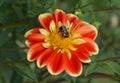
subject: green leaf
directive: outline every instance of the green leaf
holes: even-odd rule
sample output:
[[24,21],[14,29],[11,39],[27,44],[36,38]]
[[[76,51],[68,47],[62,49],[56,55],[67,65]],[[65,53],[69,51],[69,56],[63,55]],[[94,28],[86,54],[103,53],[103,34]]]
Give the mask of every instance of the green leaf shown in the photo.
[[97,21],[96,20],[93,24],[98,30],[101,25],[101,23]]
[[24,15],[22,9],[20,7],[13,5],[12,6],[13,8],[15,13],[20,21],[22,21],[24,19]]
[[116,73],[120,75],[120,65],[116,62],[111,62],[113,61],[110,62],[109,60],[108,62],[104,62],[100,64],[100,67],[103,68],[113,74]]
[[23,83],[23,78],[18,74],[14,71],[12,77],[10,81],[10,83]]
[[19,63],[15,63],[13,66],[13,67],[16,71],[16,73],[17,71],[20,75],[25,76],[30,79],[37,83],[38,83],[37,78],[35,74],[31,68],[30,67],[28,63],[26,62],[23,62]]
[[0,0],[0,7],[2,5],[3,1],[4,0]]
[[118,81],[108,78],[103,78],[105,77],[99,78],[98,78],[92,77],[94,78],[90,78],[89,82],[86,83],[120,83]]
[[28,11],[28,15],[29,17],[33,17],[37,16],[42,13],[47,12],[48,12],[48,9],[53,6],[54,0],[38,0],[40,1],[35,1],[33,5],[35,6],[30,10]]
[[113,38],[114,36],[115,40],[120,40],[120,36],[117,35],[120,35],[120,27],[116,27],[118,28],[113,29],[111,33],[113,33]]
[[30,10],[32,7],[32,0],[26,0],[27,8],[27,10]]
[[85,75],[86,76],[92,73],[96,70],[97,66],[97,64],[96,63],[92,63],[86,68]]
[[76,15],[82,20],[84,18],[84,14],[83,13],[80,9],[76,9],[74,13],[76,14],[74,15]]
[[6,81],[4,77],[2,76],[0,76],[0,83],[6,83]]
[[8,35],[9,31],[7,30],[3,30],[1,31],[0,32],[0,47],[4,44],[9,40],[9,36]]

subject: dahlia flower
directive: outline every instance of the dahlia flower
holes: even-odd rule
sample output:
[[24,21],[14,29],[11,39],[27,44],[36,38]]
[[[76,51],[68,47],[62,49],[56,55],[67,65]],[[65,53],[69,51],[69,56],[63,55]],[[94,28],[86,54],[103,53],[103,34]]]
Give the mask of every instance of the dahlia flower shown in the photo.
[[45,66],[46,66],[49,73],[53,75],[57,75],[65,71],[71,76],[76,77],[80,75],[81,75],[83,68],[82,63],[90,63],[91,61],[90,56],[95,55],[98,53],[98,47],[95,41],[97,34],[97,29],[92,25],[86,22],[81,20],[76,16],[72,14],[68,14],[63,11],[64,10],[56,9],[54,13],[53,14],[49,13],[40,14],[38,17],[38,20],[42,27],[36,27],[30,30],[25,33],[26,42],[25,42],[29,49],[28,50],[27,57],[28,61],[36,61],[38,67],[41,68]]

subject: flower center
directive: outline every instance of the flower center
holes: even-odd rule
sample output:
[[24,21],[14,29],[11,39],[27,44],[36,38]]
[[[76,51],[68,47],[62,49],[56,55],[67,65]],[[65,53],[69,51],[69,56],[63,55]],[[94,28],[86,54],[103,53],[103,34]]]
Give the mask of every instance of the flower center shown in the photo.
[[[45,41],[43,44],[43,45],[45,48],[49,48],[51,45],[54,49],[59,50],[57,51],[62,53],[66,52],[67,53],[69,58],[71,57],[71,53],[70,50],[74,50],[74,52],[77,48],[74,47],[74,44],[80,44],[85,42],[83,41],[85,40],[81,39],[80,34],[72,33],[69,32],[69,30],[67,30],[66,26],[61,25],[60,26],[57,31],[54,21],[53,23],[53,20],[50,24],[50,32],[49,32],[44,29],[40,29],[41,34],[45,35],[46,36]],[[70,27],[67,26],[69,29]]]
[[61,50],[65,49],[69,49],[69,48],[72,44],[72,43],[73,38],[72,38],[70,34],[69,37],[64,37],[62,33],[60,32],[56,32],[58,33],[51,33],[49,37],[49,41],[54,48],[61,49]]

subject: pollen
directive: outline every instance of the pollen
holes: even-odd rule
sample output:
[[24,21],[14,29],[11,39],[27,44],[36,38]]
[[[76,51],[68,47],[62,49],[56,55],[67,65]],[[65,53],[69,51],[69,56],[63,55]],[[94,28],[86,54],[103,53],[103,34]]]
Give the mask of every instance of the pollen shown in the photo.
[[53,20],[50,25],[50,31],[48,32],[47,30],[46,32],[44,28],[44,30],[40,30],[41,34],[42,34],[46,35],[45,42],[44,40],[43,47],[47,48],[51,47],[50,46],[54,48],[54,50],[59,50],[57,51],[62,53],[66,52],[67,53],[69,58],[71,57],[71,55],[70,50],[74,50],[74,52],[77,48],[74,47],[75,44],[80,44],[84,42],[85,41],[81,39],[79,34],[78,36],[76,33],[73,33],[69,32],[69,31],[68,29],[69,34],[68,38],[67,36],[66,38],[61,31],[60,33],[59,30],[57,30],[55,26]]
[[76,48],[75,49],[74,44],[79,44],[83,43],[83,39],[82,41],[79,37],[78,39],[78,36],[75,36],[71,34],[70,33],[69,37],[63,37],[61,33],[59,32],[52,32],[48,35],[50,36],[47,36],[44,43],[44,47],[48,48],[48,47],[52,46],[54,49],[59,50],[57,51],[62,53],[66,52],[67,53],[69,58],[71,57],[71,55],[70,50],[74,50],[75,52]]
[[66,37],[68,38],[62,36],[61,33],[51,33],[50,36],[49,41],[53,47],[57,48],[58,49],[69,49],[69,46],[73,45],[72,44],[72,39],[74,38],[70,37]]

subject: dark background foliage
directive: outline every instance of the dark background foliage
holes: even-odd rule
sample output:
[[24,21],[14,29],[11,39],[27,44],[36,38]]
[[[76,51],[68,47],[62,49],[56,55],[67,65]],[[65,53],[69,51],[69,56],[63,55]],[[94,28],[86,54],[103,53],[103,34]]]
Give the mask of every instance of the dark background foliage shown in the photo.
[[[0,83],[120,83],[120,21],[119,23],[120,15],[120,0],[0,0]],[[92,61],[91,63],[87,64],[83,64],[84,66],[84,70],[81,76],[80,76],[76,78],[71,77],[65,73],[65,72],[59,75],[55,76],[50,75],[47,71],[46,68],[39,69],[34,62],[31,63],[26,60],[26,53],[27,47],[26,47],[24,42],[25,40],[24,36],[25,32],[32,28],[40,25],[38,22],[37,18],[39,14],[47,12],[51,12],[52,13],[56,8],[60,8],[66,12],[75,14],[82,20],[84,20],[94,25],[98,30],[98,36],[96,40],[99,46],[100,50],[99,54],[91,57]]]

